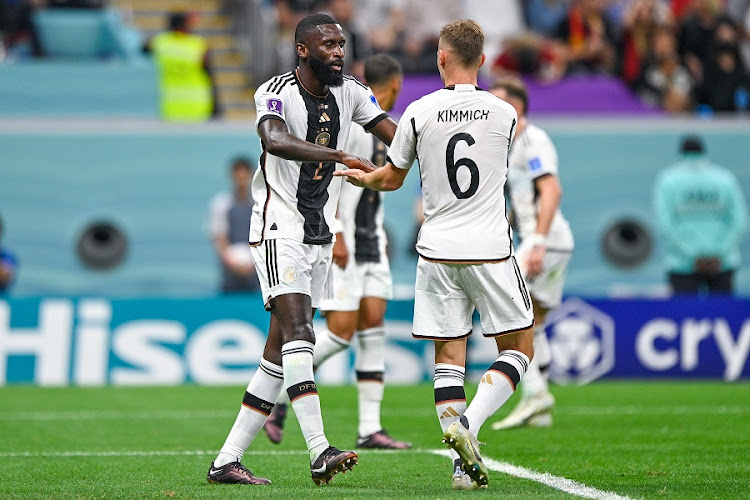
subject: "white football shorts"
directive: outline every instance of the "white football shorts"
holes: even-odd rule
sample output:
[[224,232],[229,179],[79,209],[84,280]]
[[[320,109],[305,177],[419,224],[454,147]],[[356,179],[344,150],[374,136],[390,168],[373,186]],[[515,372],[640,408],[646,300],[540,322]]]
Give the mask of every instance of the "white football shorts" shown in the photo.
[[363,297],[374,297],[388,300],[392,299],[392,278],[388,259],[384,258],[379,262],[356,262],[351,258],[344,269],[335,264],[331,265],[328,278],[324,290],[320,307],[321,311],[356,311],[360,309],[360,302]]
[[297,293],[310,296],[313,309],[319,306],[332,258],[332,244],[318,245],[307,244],[291,239],[265,239],[258,245],[250,247],[253,257],[263,296],[266,309],[270,311],[270,299],[286,294]]
[[472,318],[474,311],[478,311],[483,335],[489,337],[512,333],[532,327],[534,323],[532,304],[523,278],[514,257],[498,263],[454,264],[431,262],[419,257],[415,289],[415,302],[413,337],[437,340],[454,340],[468,337],[472,330]]

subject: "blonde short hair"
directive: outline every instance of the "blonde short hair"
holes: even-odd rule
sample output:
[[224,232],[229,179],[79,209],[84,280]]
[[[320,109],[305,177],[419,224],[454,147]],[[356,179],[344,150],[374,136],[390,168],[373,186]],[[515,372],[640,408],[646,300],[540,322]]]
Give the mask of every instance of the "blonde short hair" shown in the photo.
[[473,20],[463,19],[447,24],[441,29],[440,36],[440,41],[450,46],[458,60],[464,67],[468,68],[479,66],[483,52],[484,40],[484,36],[482,28]]

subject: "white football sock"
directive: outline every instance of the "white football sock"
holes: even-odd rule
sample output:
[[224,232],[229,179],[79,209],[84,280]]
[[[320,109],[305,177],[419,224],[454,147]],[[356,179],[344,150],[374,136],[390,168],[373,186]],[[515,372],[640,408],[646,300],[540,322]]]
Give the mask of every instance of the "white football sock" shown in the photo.
[[464,413],[469,423],[469,429],[474,435],[478,435],[480,429],[484,422],[493,414],[510,398],[527,369],[529,364],[529,358],[520,351],[512,350],[503,350],[495,362],[483,376],[480,382],[476,393],[470,404]]
[[[464,389],[465,367],[443,363],[437,363],[435,366],[434,385],[434,396],[437,414],[443,432],[445,432],[450,425],[458,420],[464,413],[466,409],[466,398]],[[450,449],[451,458],[454,460],[460,458],[454,449]]]
[[281,349],[284,381],[290,401],[296,415],[310,454],[311,462],[317,458],[329,445],[324,431],[319,398],[313,374],[313,354],[314,344],[306,341],[296,340],[284,344]]
[[316,369],[328,359],[334,355],[346,349],[350,346],[350,342],[334,334],[325,328],[319,333],[316,332],[316,338],[313,361],[314,367]]
[[521,384],[522,398],[525,399],[548,391],[548,380],[549,366],[551,362],[551,351],[547,337],[545,332],[543,326],[536,326],[534,332],[534,357],[530,363],[526,373],[523,378]]
[[233,426],[219,454],[214,462],[214,467],[220,467],[228,463],[241,460],[244,453],[261,428],[275,405],[271,402],[276,401],[284,385],[282,367],[274,364],[262,358],[259,367],[248,385],[241,408]]
[[381,408],[384,392],[385,348],[385,331],[383,325],[357,332],[359,347],[356,354],[355,368],[357,379],[359,406],[359,425],[358,432],[360,437],[368,436],[382,429],[380,418]]

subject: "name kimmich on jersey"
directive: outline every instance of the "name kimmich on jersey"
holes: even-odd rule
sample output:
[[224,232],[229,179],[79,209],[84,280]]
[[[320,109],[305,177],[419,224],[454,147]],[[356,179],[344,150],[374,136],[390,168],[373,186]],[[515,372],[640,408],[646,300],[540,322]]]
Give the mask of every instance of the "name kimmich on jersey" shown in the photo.
[[422,257],[431,260],[447,262],[492,262],[507,259],[511,254],[511,231],[506,215],[504,188],[507,173],[508,153],[514,134],[517,115],[513,107],[489,93],[470,85],[456,85],[429,94],[409,105],[400,121],[396,135],[389,151],[389,159],[397,168],[410,169],[415,159],[419,161],[425,220],[419,235],[417,250]]
[[[302,162],[284,159],[268,154],[264,146],[260,161],[260,167],[253,178],[252,193],[256,201],[251,222],[249,240],[251,245],[259,244],[263,239],[288,238],[310,244],[326,244],[333,241],[332,229],[342,181],[332,176],[335,168],[345,168],[332,162]],[[309,142],[325,147],[340,149],[347,143],[352,121],[368,130],[387,116],[379,107],[370,89],[350,76],[345,76],[343,86],[331,87],[325,96],[315,96],[303,88],[294,71],[275,77],[261,85],[254,95],[257,113],[256,127],[266,119],[276,119],[284,121],[290,133]]]

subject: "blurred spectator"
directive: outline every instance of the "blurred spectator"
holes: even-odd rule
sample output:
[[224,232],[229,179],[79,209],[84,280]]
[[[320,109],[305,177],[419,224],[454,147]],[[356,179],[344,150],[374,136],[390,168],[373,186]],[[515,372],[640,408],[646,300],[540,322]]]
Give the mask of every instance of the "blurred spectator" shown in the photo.
[[696,81],[702,81],[704,68],[710,57],[710,53],[714,32],[721,12],[719,0],[693,0],[690,13],[681,23],[679,37],[679,53]]
[[220,114],[216,92],[212,79],[210,57],[206,40],[192,32],[198,21],[197,13],[172,12],[168,17],[169,30],[154,37],[144,46],[144,51],[153,53],[159,70],[160,81],[161,111],[162,117],[167,121],[190,122],[200,122]]
[[727,0],[727,13],[739,29],[741,35],[740,44],[740,50],[743,62],[746,70],[750,70],[750,0]]
[[43,53],[37,32],[32,20],[35,11],[46,7],[46,0],[0,0],[0,40],[4,45],[10,58],[22,59],[33,56],[40,57]]
[[399,58],[405,73],[434,73],[438,39],[441,28],[445,25],[463,17],[463,5],[453,0],[410,0],[406,4],[405,17],[407,27],[403,53]]
[[692,8],[693,0],[669,0],[671,10],[675,19],[680,22],[691,12]]
[[698,88],[697,99],[699,104],[710,107],[714,111],[745,111],[749,108],[748,97],[750,90],[750,78],[742,63],[739,50],[739,33],[731,20],[724,19],[717,22],[712,46],[710,59],[705,64],[703,79]]
[[404,41],[405,19],[404,0],[357,0],[357,12],[366,14],[368,29],[368,35],[374,52],[398,54]]
[[564,76],[566,68],[566,47],[556,40],[544,38],[532,32],[529,32],[517,38],[506,40],[501,53],[492,64],[492,71],[493,77],[498,78],[514,75],[531,75],[544,82],[554,82]]
[[297,64],[294,35],[297,24],[304,18],[311,14],[320,2],[319,0],[271,0],[276,10],[278,25],[277,55],[278,61],[278,72],[285,72],[294,69]]
[[640,73],[633,86],[639,97],[652,106],[662,108],[670,112],[681,112],[688,111],[692,106],[691,96],[694,86],[694,82],[688,70],[680,63],[675,36],[669,28],[661,27],[654,32],[652,49],[647,56]]
[[[13,283],[17,274],[18,262],[17,258],[11,252],[0,245],[0,295],[6,294]],[[0,244],[2,243],[3,229],[3,222],[1,217],[0,219]]]
[[366,59],[372,55],[372,48],[367,35],[366,26],[362,25],[359,20],[363,17],[356,15],[356,8],[354,0],[327,0],[323,6],[331,16],[339,22],[343,29],[346,40],[345,53],[345,71],[359,79],[360,81],[364,81],[364,63]]
[[554,36],[566,44],[568,51],[567,74],[584,73],[610,73],[614,72],[616,52],[616,36],[612,25],[605,15],[606,4],[604,0],[574,0],[565,17],[558,26]]
[[524,8],[524,14],[527,26],[532,30],[537,33],[544,36],[553,36],[557,28],[565,17],[570,6],[570,0],[524,0],[523,4]]
[[713,164],[705,157],[703,142],[699,137],[691,136],[683,140],[680,149],[682,160],[661,172],[657,178],[654,190],[654,202],[658,223],[665,239],[667,256],[666,263],[670,283],[675,294],[697,294],[704,288],[711,294],[730,294],[733,288],[732,281],[734,270],[740,266],[740,256],[739,245],[747,225],[747,209],[740,185],[734,175],[725,168]]
[[253,168],[249,159],[245,157],[238,157],[233,160],[230,167],[230,173],[232,181],[232,192],[219,193],[211,200],[209,208],[208,231],[211,237],[222,267],[222,275],[221,290],[225,293],[261,290],[248,243],[250,221],[254,202],[249,188],[253,173]]
[[671,12],[667,5],[658,0],[629,0],[624,11],[622,21],[623,38],[622,51],[622,76],[627,83],[632,85],[640,73],[641,66],[651,47],[656,29],[661,26],[673,26],[673,21]]
[[523,35],[526,30],[522,7],[520,0],[496,0],[489,2],[485,0],[464,0],[464,11],[461,17],[475,20],[482,28],[485,38],[484,51],[486,58],[486,63],[479,69],[482,75],[490,72],[492,66],[491,62],[495,60],[504,49],[504,42]]

